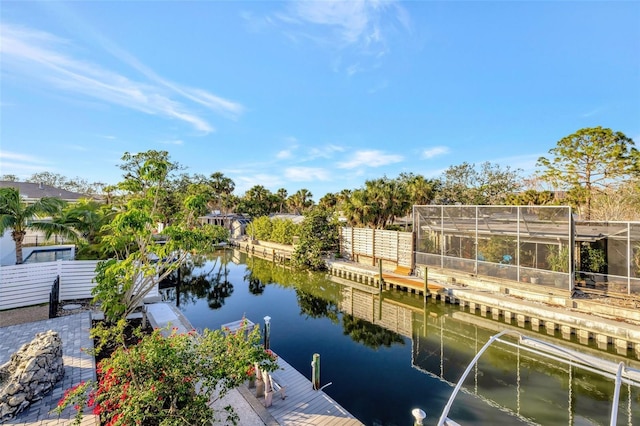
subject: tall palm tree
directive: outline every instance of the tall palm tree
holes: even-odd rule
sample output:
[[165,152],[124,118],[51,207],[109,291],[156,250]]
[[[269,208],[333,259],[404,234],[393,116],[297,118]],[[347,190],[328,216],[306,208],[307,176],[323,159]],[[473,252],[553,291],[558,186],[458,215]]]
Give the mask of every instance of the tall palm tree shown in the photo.
[[0,235],[4,234],[7,229],[11,229],[11,236],[15,243],[16,253],[16,264],[23,264],[23,256],[22,251],[24,238],[28,229],[44,231],[48,237],[54,234],[56,234],[76,240],[76,235],[72,228],[65,224],[51,222],[42,220],[43,218],[52,216],[60,212],[65,203],[60,199],[49,197],[44,197],[32,204],[27,204],[21,200],[19,192],[16,188],[0,188]]

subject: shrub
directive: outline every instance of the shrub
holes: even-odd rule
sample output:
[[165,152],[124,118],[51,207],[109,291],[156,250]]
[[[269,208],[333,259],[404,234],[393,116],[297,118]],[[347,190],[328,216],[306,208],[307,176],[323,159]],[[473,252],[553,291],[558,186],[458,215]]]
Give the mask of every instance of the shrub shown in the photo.
[[[159,330],[155,330],[151,335],[141,336],[138,343],[129,347],[123,344],[117,347],[110,357],[99,362],[97,372],[99,377],[97,383],[87,382],[67,392],[56,409],[59,413],[72,403],[78,411],[77,420],[81,418],[84,405],[91,407],[105,425],[207,425],[211,423],[214,413],[209,403],[212,397],[221,398],[229,391],[250,378],[252,367],[257,364],[265,371],[274,371],[277,367],[276,356],[260,347],[260,329],[247,330],[246,325],[234,334],[220,330],[206,330],[200,335],[194,331],[184,334],[177,334],[175,329],[169,337],[164,338]],[[224,408],[229,414],[226,420],[235,424],[237,417],[230,406]]]

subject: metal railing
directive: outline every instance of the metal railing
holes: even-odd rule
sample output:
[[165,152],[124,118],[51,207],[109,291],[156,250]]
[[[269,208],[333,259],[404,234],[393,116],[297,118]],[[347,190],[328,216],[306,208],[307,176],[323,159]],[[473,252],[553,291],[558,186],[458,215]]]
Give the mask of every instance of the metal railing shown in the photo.
[[54,281],[52,285],[51,290],[49,297],[49,318],[56,318],[59,304],[60,282],[60,276],[58,275]]

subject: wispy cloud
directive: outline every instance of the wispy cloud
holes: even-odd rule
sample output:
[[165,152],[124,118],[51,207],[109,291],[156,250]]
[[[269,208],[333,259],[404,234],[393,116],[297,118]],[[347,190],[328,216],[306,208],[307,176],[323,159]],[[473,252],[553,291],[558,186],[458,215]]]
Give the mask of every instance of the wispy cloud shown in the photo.
[[26,178],[34,173],[44,171],[52,171],[51,165],[44,159],[31,155],[5,151],[0,151],[0,170],[2,170],[2,174],[13,174],[18,176],[21,178]]
[[289,136],[284,139],[286,143],[291,145],[287,148],[283,149],[276,154],[276,158],[280,160],[292,158],[294,153],[299,147],[298,140],[295,136]]
[[184,141],[182,140],[176,139],[178,140],[166,140],[161,142],[162,144],[169,145],[175,145],[179,146],[184,145]]
[[403,161],[403,157],[401,155],[393,154],[385,154],[384,152],[377,150],[367,150],[363,151],[357,151],[354,156],[350,160],[338,163],[338,168],[351,169],[359,167],[378,167]]
[[122,74],[111,71],[97,64],[70,55],[73,46],[69,42],[49,33],[20,26],[3,23],[1,29],[3,41],[0,45],[0,52],[3,56],[3,67],[16,72],[29,79],[51,85],[56,89],[95,99],[150,114],[182,121],[189,124],[199,131],[207,133],[215,130],[213,126],[185,103],[185,100],[201,105],[215,112],[234,117],[243,112],[244,106],[209,93],[203,89],[184,87],[164,79],[138,61],[132,56],[102,39],[102,43],[115,56],[145,76],[147,81],[135,81]]
[[[387,54],[390,49],[390,42],[388,36],[391,30],[398,27],[408,31],[411,27],[411,20],[407,11],[394,0],[341,0],[319,1],[296,1],[288,2],[286,10],[276,14],[270,23],[278,22],[286,35],[297,43],[303,40],[309,40],[324,47],[341,50],[348,49],[356,54],[375,58],[379,58]],[[343,70],[350,76],[362,71],[369,67],[354,61]]]
[[309,160],[320,158],[328,159],[332,158],[335,153],[340,152],[344,152],[345,148],[334,144],[331,144],[320,147],[313,147],[309,149]]
[[293,153],[291,149],[285,149],[280,151],[276,154],[276,158],[281,160],[284,159],[288,159],[292,157],[293,155]]
[[253,186],[260,185],[268,189],[271,188],[276,188],[281,186],[285,183],[281,177],[281,176],[262,173],[261,174],[249,175],[242,175],[233,177],[234,182],[237,184],[234,192],[241,195]]
[[450,152],[449,148],[444,146],[434,146],[436,147],[428,148],[422,151],[422,158],[426,159],[430,159],[438,156],[446,154]]
[[602,106],[600,107],[598,107],[586,112],[581,115],[584,118],[588,118],[599,114],[607,109],[606,107]]
[[311,181],[330,181],[330,174],[328,170],[322,168],[306,167],[290,167],[285,169],[284,174],[287,179],[294,181],[302,181],[306,182]]

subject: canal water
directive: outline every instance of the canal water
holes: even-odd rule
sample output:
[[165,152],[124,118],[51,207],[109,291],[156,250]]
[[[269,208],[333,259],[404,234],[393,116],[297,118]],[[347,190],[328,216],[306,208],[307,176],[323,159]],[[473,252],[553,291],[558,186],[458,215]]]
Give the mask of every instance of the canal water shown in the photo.
[[[398,291],[383,291],[361,284],[335,281],[323,274],[293,271],[263,259],[249,257],[237,250],[227,249],[205,257],[194,258],[181,269],[180,285],[161,289],[163,297],[177,306],[197,329],[214,328],[244,317],[262,325],[264,316],[271,316],[271,348],[305,376],[311,378],[311,360],[314,353],[321,355],[321,381],[325,391],[366,425],[413,425],[411,410],[419,407],[427,413],[425,424],[435,424],[456,383],[470,361],[490,337],[505,328],[522,329],[439,302]],[[585,370],[533,354],[523,348],[498,342],[491,346],[472,370],[453,404],[449,417],[465,425],[509,425],[513,424],[578,425],[609,424],[614,389],[613,380]],[[640,422],[640,388],[623,385],[618,410],[618,426]],[[558,338],[555,343],[617,363],[621,361],[638,368],[634,361]],[[527,334],[542,339],[554,339],[528,329]]]

